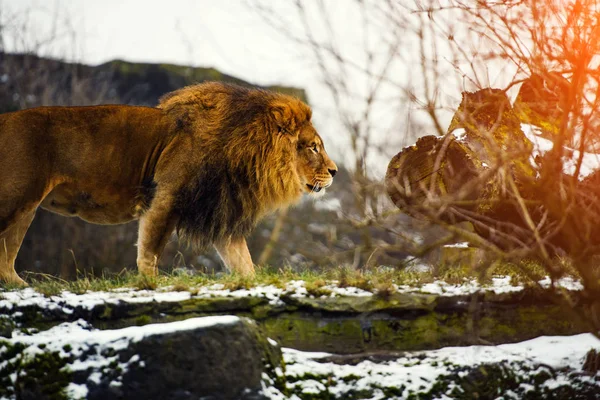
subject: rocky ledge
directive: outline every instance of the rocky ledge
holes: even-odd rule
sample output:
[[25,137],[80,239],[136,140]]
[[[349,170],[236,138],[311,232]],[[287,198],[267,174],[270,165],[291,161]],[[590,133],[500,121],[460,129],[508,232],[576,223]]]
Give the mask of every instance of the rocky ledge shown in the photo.
[[543,335],[571,335],[590,331],[588,323],[573,312],[573,306],[582,311],[591,303],[573,282],[566,282],[560,291],[542,285],[526,288],[507,285],[505,278],[497,278],[492,286],[479,287],[471,283],[460,285],[429,284],[416,291],[398,288],[392,293],[373,293],[356,288],[340,288],[333,285],[309,292],[302,281],[290,282],[286,288],[259,286],[250,289],[226,290],[220,285],[196,288],[192,291],[172,292],[168,288],[156,291],[125,289],[109,292],[67,293],[46,297],[30,289],[0,293],[0,336],[9,337],[15,329],[47,329],[63,322],[71,322],[83,319],[97,329],[116,329],[134,325],[171,322],[195,317],[233,314],[254,319],[268,336],[285,346],[307,351],[325,351],[344,354],[371,351],[404,351],[434,349],[446,346],[507,343],[531,339]]

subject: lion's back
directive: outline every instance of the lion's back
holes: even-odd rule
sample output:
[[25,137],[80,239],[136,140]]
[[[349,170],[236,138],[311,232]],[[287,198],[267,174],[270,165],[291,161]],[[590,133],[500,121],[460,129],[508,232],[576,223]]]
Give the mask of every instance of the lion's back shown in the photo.
[[108,159],[117,162],[122,156],[128,158],[146,150],[147,145],[160,138],[160,136],[168,134],[161,124],[162,112],[156,108],[118,105],[103,105],[101,106],[71,107],[39,107],[0,115],[0,139],[4,145],[5,152],[18,153],[20,157],[37,158],[41,161],[45,158],[52,161],[68,160],[74,165],[92,160]]
[[23,190],[25,196],[38,196],[42,193],[51,190],[47,200],[48,204],[67,204],[69,209],[83,198],[93,198],[93,204],[105,204],[104,208],[96,211],[116,215],[113,219],[102,215],[86,218],[91,222],[118,222],[130,211],[121,209],[134,207],[141,187],[152,180],[153,166],[159,157],[161,146],[169,140],[169,127],[164,121],[162,111],[155,108],[110,105],[87,107],[41,107],[0,115],[0,183],[5,191],[14,188]]

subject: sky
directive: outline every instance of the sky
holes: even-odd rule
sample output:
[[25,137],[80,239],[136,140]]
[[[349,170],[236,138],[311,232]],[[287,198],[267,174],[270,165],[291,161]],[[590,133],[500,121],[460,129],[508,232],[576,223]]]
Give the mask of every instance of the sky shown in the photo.
[[[332,60],[324,62],[334,79],[344,79],[347,84],[337,104],[325,85],[318,61],[308,47],[297,44],[282,32],[288,29],[292,33],[302,31],[302,24],[292,1],[239,0],[101,0],[0,0],[0,19],[19,26],[19,36],[5,35],[5,47],[10,51],[30,51],[34,46],[41,54],[91,64],[97,64],[116,59],[141,62],[161,62],[214,68],[258,85],[282,84],[305,88],[314,111],[313,122],[324,138],[328,152],[337,161],[350,165],[354,163],[354,156],[348,150],[350,143],[338,109],[346,110],[346,118],[359,123],[366,109],[370,107],[369,126],[362,124],[362,129],[371,129],[371,144],[386,150],[387,156],[374,152],[366,162],[378,178],[383,177],[388,160],[416,137],[436,131],[410,132],[408,120],[415,120],[427,126],[428,117],[417,105],[406,104],[404,88],[409,87],[417,93],[423,90],[421,72],[418,67],[418,42],[408,34],[413,23],[418,22],[419,15],[406,12],[406,32],[396,33],[382,22],[386,16],[375,16],[368,32],[360,29],[365,14],[375,15],[374,6],[368,14],[349,0],[329,0],[323,3],[331,23],[331,30],[320,16],[317,1],[306,1],[308,23],[317,40],[328,38],[348,60],[363,68],[371,61],[373,71],[383,71],[389,53],[385,42],[398,41],[398,53],[385,71],[385,79],[380,83],[366,77],[357,70],[339,68]],[[447,80],[439,95],[442,103],[448,103],[448,109],[440,111],[442,126],[446,126],[460,101],[461,75],[450,71],[454,75],[453,83]],[[255,1],[276,7],[276,18],[269,24],[251,4]],[[365,103],[370,89],[379,84],[380,89],[372,107]],[[443,61],[443,49],[435,48]],[[498,73],[492,71],[490,80],[495,80]],[[272,25],[282,25],[278,30]]]
[[58,18],[61,41],[43,49],[48,54],[93,64],[97,64],[116,59],[145,62],[163,62],[199,66],[212,66],[222,71],[259,84],[281,83],[298,84],[306,81],[308,76],[302,66],[303,59],[294,48],[279,37],[244,0],[215,1],[211,0],[181,0],[161,1],[115,0],[92,1],[86,0],[3,0],[0,4],[13,13],[29,13],[31,34],[41,40],[49,35],[52,30],[54,19]]

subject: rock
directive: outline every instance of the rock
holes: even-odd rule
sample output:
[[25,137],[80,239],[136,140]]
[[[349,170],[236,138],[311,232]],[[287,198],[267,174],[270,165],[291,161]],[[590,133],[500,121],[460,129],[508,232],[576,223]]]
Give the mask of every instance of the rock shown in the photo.
[[280,371],[281,351],[263,336],[254,321],[234,316],[213,317],[193,318],[177,322],[103,331],[91,330],[86,322],[65,323],[33,336],[20,336],[0,342],[0,398],[31,399],[54,398],[122,399],[258,399],[265,397],[260,393],[265,379],[271,384],[278,381],[282,375]]
[[359,296],[329,297],[314,298],[304,297],[290,297],[285,299],[288,304],[303,308],[310,308],[322,312],[347,313],[366,313],[404,311],[428,311],[433,310],[436,304],[437,296],[424,294],[412,294],[394,293],[384,298],[377,296]]
[[582,370],[592,375],[596,375],[600,369],[600,353],[595,349],[591,349],[586,355]]

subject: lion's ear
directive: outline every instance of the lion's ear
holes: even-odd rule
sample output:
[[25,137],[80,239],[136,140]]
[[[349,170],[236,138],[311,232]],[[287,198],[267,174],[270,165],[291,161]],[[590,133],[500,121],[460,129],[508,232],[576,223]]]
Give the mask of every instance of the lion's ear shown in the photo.
[[194,122],[194,118],[197,112],[192,106],[181,106],[177,107],[173,107],[165,110],[167,114],[175,122],[177,130],[187,130],[193,127]]
[[297,136],[298,132],[297,134],[295,127],[296,123],[294,118],[294,114],[290,105],[282,102],[271,105],[271,109],[270,113],[273,120],[279,131],[293,136]]
[[174,121],[178,130],[188,130],[193,129],[194,122],[200,120],[199,107],[202,103],[197,94],[198,85],[194,86],[189,86],[164,95],[160,98],[158,108],[162,108],[172,121]]

